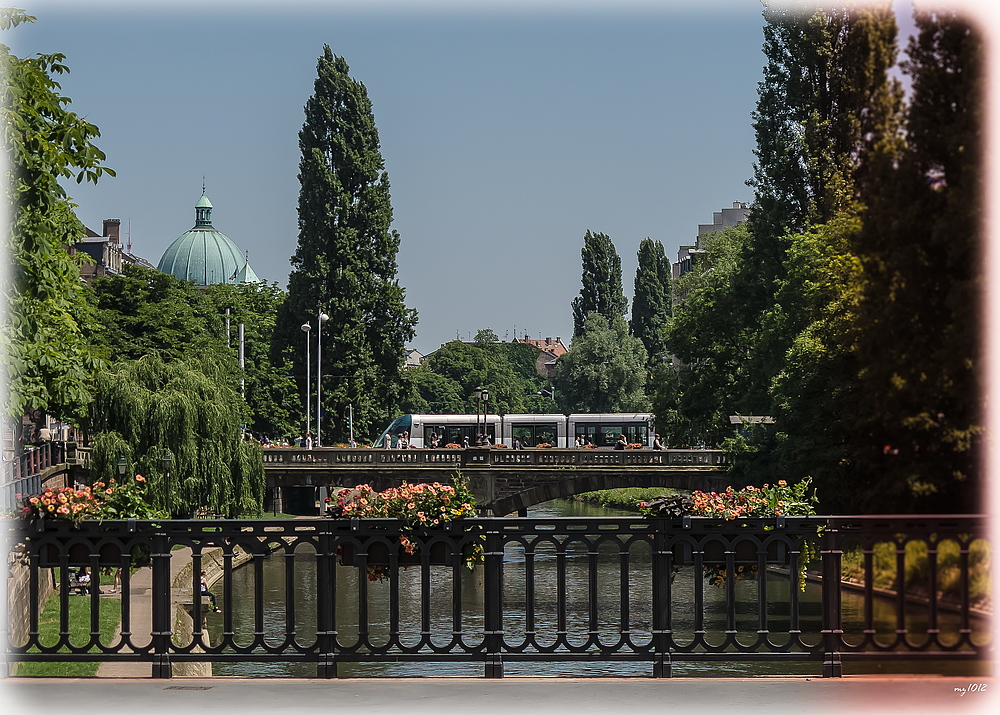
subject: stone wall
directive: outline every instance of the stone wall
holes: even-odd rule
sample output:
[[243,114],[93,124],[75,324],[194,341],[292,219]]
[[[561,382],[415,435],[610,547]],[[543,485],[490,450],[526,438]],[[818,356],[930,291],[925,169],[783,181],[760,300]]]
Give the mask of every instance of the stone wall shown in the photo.
[[[28,558],[25,552],[15,549],[8,555],[7,572],[7,628],[11,644],[22,644],[27,641],[29,625],[29,608],[30,590]],[[54,573],[52,569],[39,569],[38,608],[40,612],[54,589]]]

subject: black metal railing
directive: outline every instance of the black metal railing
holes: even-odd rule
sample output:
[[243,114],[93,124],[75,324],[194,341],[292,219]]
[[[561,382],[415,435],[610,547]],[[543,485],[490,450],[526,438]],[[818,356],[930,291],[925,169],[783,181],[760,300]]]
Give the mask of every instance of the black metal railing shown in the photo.
[[3,464],[0,480],[0,498],[3,502],[2,506],[5,511],[9,511],[20,505],[22,495],[35,494],[41,490],[41,473],[67,460],[67,449],[75,454],[76,443],[54,442],[45,442],[40,445],[30,447]]
[[731,463],[730,454],[721,450],[662,450],[558,449],[554,448],[518,450],[494,448],[442,449],[416,449],[402,450],[355,448],[318,448],[309,450],[297,448],[268,448],[263,451],[264,467],[273,466],[297,467],[378,465],[386,467],[424,465],[450,468],[456,465],[485,467],[494,466],[510,467],[515,466],[571,466],[594,467],[605,466],[725,468]]
[[[781,517],[727,521],[704,518],[650,519],[635,516],[587,518],[488,518],[465,520],[411,538],[420,548],[410,555],[398,546],[399,521],[384,519],[209,520],[84,522],[78,530],[65,521],[42,521],[9,530],[11,579],[26,586],[24,606],[10,608],[9,661],[122,661],[150,665],[153,677],[171,677],[178,665],[192,663],[281,662],[314,664],[318,678],[334,677],[359,664],[411,662],[480,664],[486,677],[502,677],[505,670],[526,662],[592,663],[596,661],[645,663],[653,677],[669,677],[680,663],[804,662],[826,677],[842,676],[844,661],[874,658],[965,660],[992,657],[989,623],[978,612],[970,582],[988,577],[987,518],[978,516]],[[70,568],[87,565],[92,572],[122,568],[121,630],[113,640],[102,639],[97,623],[108,594],[90,593],[90,620],[74,624],[70,615]],[[40,636],[39,590],[49,578],[57,585],[58,636]],[[209,569],[222,612],[215,615],[197,594],[201,569]],[[843,600],[849,590],[863,605],[848,612]],[[465,558],[481,549],[482,561],[470,572]],[[265,588],[279,594],[277,605],[266,606]],[[805,573],[799,568],[803,553],[813,556]],[[888,623],[875,612],[891,610]],[[189,627],[177,626],[187,613]]]

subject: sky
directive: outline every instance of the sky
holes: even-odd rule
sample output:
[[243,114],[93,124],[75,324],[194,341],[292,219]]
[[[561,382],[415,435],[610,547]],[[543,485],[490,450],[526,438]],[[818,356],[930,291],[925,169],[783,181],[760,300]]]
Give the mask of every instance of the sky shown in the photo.
[[258,276],[285,289],[297,238],[298,137],[325,42],[369,91],[391,187],[394,227],[401,237],[398,278],[420,319],[411,346],[426,354],[447,341],[490,327],[501,337],[572,337],[571,301],[580,292],[582,239],[587,230],[609,234],[622,258],[624,291],[631,298],[639,242],[647,237],[662,241],[671,259],[719,209],[751,199],[753,133],[750,120],[763,65],[761,4],[755,0],[718,0],[706,2],[487,2],[475,3],[413,1],[237,3],[220,0],[135,3],[25,0],[20,5],[38,21],[3,34],[15,53],[62,52],[72,72],[59,80],[73,110],[101,128],[100,146],[117,175],[95,185],[67,185],[85,225],[100,233],[103,218],[119,218],[136,254],[156,264],[169,243],[194,225],[194,208],[204,180],[216,227],[247,252]]
[[[752,176],[754,137],[750,120],[762,71],[762,6],[759,0],[451,0],[291,0],[281,3],[228,0],[145,0],[23,0],[21,6],[38,21],[2,34],[15,53],[62,52],[72,72],[59,79],[73,109],[101,128],[100,146],[118,177],[68,188],[84,224],[100,233],[103,218],[119,218],[136,254],[155,264],[171,242],[194,225],[194,207],[204,185],[214,206],[213,223],[247,253],[258,276],[285,289],[297,241],[298,135],[325,42],[369,90],[391,187],[394,227],[401,237],[398,278],[419,319],[411,346],[425,354],[454,338],[470,339],[480,328],[491,328],[500,337],[572,337],[571,301],[580,292],[582,239],[587,230],[609,234],[622,259],[624,293],[631,299],[639,241],[647,237],[662,241],[671,260],[720,209],[754,199],[746,180]],[[901,24],[908,25],[908,0],[898,0]]]

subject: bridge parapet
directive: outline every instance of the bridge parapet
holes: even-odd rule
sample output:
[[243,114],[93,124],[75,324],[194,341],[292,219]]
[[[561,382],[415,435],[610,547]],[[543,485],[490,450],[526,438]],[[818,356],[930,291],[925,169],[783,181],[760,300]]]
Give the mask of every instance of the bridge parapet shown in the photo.
[[464,449],[414,449],[406,450],[330,448],[303,449],[297,448],[270,448],[264,450],[264,467],[347,467],[369,465],[411,467],[417,465],[425,465],[452,468],[456,466],[493,467],[542,467],[565,466],[597,467],[601,466],[686,467],[727,468],[731,461],[730,454],[721,450],[656,450],[534,449],[521,450],[472,448]]

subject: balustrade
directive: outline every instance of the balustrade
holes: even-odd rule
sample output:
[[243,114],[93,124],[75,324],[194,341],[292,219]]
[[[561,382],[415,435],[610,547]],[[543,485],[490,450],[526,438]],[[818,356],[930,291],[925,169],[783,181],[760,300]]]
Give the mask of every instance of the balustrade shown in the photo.
[[[8,632],[28,635],[7,644],[7,661],[117,660],[150,663],[154,677],[171,677],[173,664],[190,662],[287,661],[314,663],[318,677],[335,677],[347,665],[392,661],[481,663],[487,677],[503,677],[505,664],[535,661],[630,661],[647,663],[653,676],[668,677],[678,662],[809,661],[825,676],[841,676],[843,661],[875,658],[965,660],[987,657],[992,651],[988,627],[976,627],[970,581],[984,576],[980,541],[988,536],[985,516],[783,517],[726,521],[706,518],[654,519],[635,517],[471,519],[411,537],[419,547],[414,558],[402,555],[395,540],[402,526],[395,520],[302,519],[285,520],[104,521],[73,529],[67,521],[43,521],[7,531],[10,561],[31,590],[25,611],[8,614],[23,621]],[[124,574],[121,634],[106,642],[86,624],[70,623],[68,567],[85,562],[95,574],[102,567],[121,567]],[[194,575],[209,557],[221,565],[219,632],[209,640],[200,599],[193,599],[194,631],[187,639],[171,632],[179,577],[170,564],[174,547],[191,548]],[[59,587],[59,639],[45,643],[39,638],[38,588],[54,574]],[[284,590],[283,614],[263,612],[263,562],[279,558],[284,577],[268,586]],[[858,631],[845,630],[841,596],[846,588],[860,589],[866,607]],[[252,634],[235,636],[233,600],[237,586],[249,601]],[[896,553],[897,577],[877,586],[873,562],[886,546]],[[799,555],[815,544],[817,555],[808,576],[820,584],[808,598],[800,591]],[[129,588],[131,567],[151,568],[151,598]],[[877,602],[896,610],[895,628],[880,633],[871,615]],[[462,554],[482,546],[485,559],[469,579]],[[843,580],[846,550],[858,555],[851,585]],[[314,589],[311,610],[302,608],[302,588]],[[725,597],[710,604],[706,591],[720,586]],[[181,576],[180,590],[197,588],[197,579]],[[897,591],[888,601],[877,592],[894,584]],[[152,614],[145,631],[134,614]],[[102,596],[89,595],[96,614]],[[910,560],[925,559],[915,572]]]

